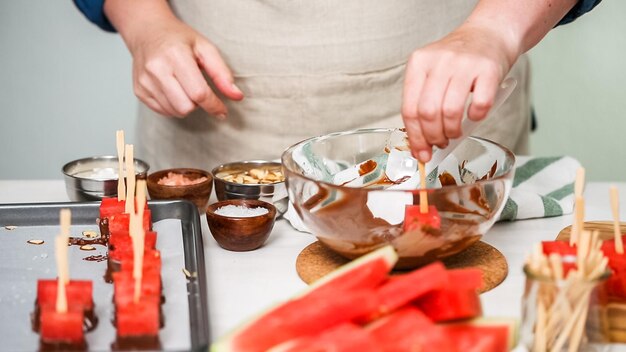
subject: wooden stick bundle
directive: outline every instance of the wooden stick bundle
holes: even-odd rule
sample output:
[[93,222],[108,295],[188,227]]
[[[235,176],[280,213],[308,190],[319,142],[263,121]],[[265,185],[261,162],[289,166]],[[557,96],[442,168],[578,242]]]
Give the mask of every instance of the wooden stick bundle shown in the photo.
[[598,232],[582,231],[578,240],[576,267],[565,274],[563,258],[558,254],[552,254],[548,257],[543,253],[541,244],[536,245],[527,260],[528,270],[539,278],[534,279],[537,285],[536,296],[534,331],[534,337],[532,351],[560,351],[567,343],[568,351],[577,351],[583,339],[591,294],[596,285],[598,280],[607,270],[608,259],[603,255]]

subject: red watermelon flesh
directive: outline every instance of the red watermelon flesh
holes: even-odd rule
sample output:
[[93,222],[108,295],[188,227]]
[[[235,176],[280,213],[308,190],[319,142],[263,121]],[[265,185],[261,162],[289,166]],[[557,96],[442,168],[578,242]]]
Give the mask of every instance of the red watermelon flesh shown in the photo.
[[391,312],[403,306],[429,292],[444,288],[448,283],[448,277],[445,267],[439,261],[413,271],[407,274],[398,275],[381,286],[377,288],[376,292],[380,305],[377,312],[375,312],[373,317]]
[[124,337],[157,336],[159,329],[159,304],[151,300],[142,300],[137,303],[131,302],[121,305],[116,305],[116,318],[117,336]]
[[[160,251],[156,250],[147,250],[144,252],[143,265],[142,271],[148,271],[161,272],[161,258]],[[128,257],[121,260],[121,266],[120,271],[130,271],[134,270],[134,263],[133,256],[129,255]]]
[[[110,236],[123,235],[128,235],[129,231],[129,221],[130,217],[129,214],[123,213],[115,214],[109,217],[109,230]],[[151,224],[151,213],[149,209],[146,209],[144,213],[143,222],[143,228],[147,231],[152,229]]]
[[[118,214],[125,213],[125,206],[126,200],[118,201],[116,197],[108,197],[102,199],[100,206],[100,219],[111,217],[110,216]],[[145,204],[145,209],[148,210],[148,205],[147,200]],[[136,198],[135,200],[135,210],[137,207]]]
[[119,201],[116,196],[111,198],[103,198],[100,207],[100,219],[104,219],[116,214],[120,214],[125,212],[125,200]]
[[366,326],[371,335],[382,348],[381,351],[395,352],[400,351],[453,351],[453,346],[451,342],[445,335],[442,329],[437,326],[426,316],[416,308],[408,306],[378,320]]
[[[81,307],[82,310],[89,310],[93,309],[93,286],[92,281],[86,280],[70,280],[66,287],[66,292],[68,307]],[[58,279],[41,279],[37,281],[37,303],[42,310],[46,306],[56,306],[57,288]]]
[[462,323],[446,324],[440,325],[449,339],[454,341],[458,351],[495,352],[504,352],[512,349],[516,343],[517,326],[515,320],[511,319],[478,319]]
[[[133,301],[134,298],[135,282],[132,271],[120,271],[112,274],[114,282],[114,300],[116,305],[123,305]],[[161,292],[161,282],[160,273],[155,271],[147,271],[142,273],[141,288],[141,298],[151,299],[153,298],[158,302],[160,302]]]
[[558,254],[562,256],[577,256],[577,250],[576,245],[570,246],[569,241],[561,241],[558,240],[554,241],[542,241],[542,248],[545,255],[549,255],[553,253]]
[[358,290],[326,295],[319,295],[305,296],[291,300],[269,311],[215,345],[214,350],[234,351],[245,352],[264,351],[283,342],[304,336],[316,334],[343,323],[353,321],[375,310],[378,305],[373,290]]
[[51,306],[46,307],[42,307],[40,318],[40,332],[42,341],[49,343],[58,343],[79,344],[84,341],[83,324],[83,310],[69,310],[63,313],[57,312],[56,309]]
[[359,326],[351,323],[345,323],[329,329],[317,335],[304,337],[288,341],[270,349],[269,352],[365,352],[377,352],[382,350],[375,340],[371,337],[369,333]]
[[439,229],[441,226],[441,218],[439,213],[435,206],[428,206],[428,213],[422,213],[419,205],[407,205],[405,208],[405,215],[403,227],[404,231],[405,232],[422,229],[424,226],[429,227],[435,229]]
[[436,322],[449,321],[479,317],[482,313],[480,298],[477,290],[483,285],[482,276],[482,272],[478,269],[471,269],[466,269],[448,270],[449,283],[445,288],[427,293],[418,299],[415,303],[429,318]]
[[[126,250],[132,250],[132,239],[128,233],[122,234],[119,233],[109,238],[109,250],[114,251],[120,249],[123,251]],[[152,249],[156,248],[157,237],[157,233],[152,231],[145,231],[144,246],[147,249]]]

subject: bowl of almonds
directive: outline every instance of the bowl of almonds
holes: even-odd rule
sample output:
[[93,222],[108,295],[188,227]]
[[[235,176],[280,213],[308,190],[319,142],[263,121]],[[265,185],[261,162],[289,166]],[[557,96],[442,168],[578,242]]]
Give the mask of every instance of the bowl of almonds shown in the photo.
[[271,203],[276,207],[278,214],[283,214],[287,209],[288,201],[284,175],[282,171],[282,164],[278,162],[259,160],[249,161],[233,162],[217,166],[212,171],[215,193],[219,201],[234,199],[252,199],[259,200]]

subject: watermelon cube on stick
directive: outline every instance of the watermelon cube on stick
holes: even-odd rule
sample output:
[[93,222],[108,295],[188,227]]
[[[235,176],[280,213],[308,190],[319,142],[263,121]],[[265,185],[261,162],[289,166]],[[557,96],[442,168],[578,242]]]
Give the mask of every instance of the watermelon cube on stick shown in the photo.
[[[70,308],[79,308],[86,311],[93,309],[93,283],[89,280],[70,280],[65,288],[67,300],[70,304]],[[41,279],[37,281],[37,303],[41,309],[46,306],[50,306],[55,307],[57,298],[57,289],[58,279]]]
[[441,228],[441,218],[439,213],[435,206],[428,206],[428,213],[422,213],[420,209],[420,205],[407,205],[405,208],[405,215],[403,227],[405,233],[414,230],[420,230],[424,228],[439,229]]
[[[129,233],[130,218],[129,214],[123,213],[119,213],[109,217],[108,225],[109,235],[112,236],[127,234]],[[143,217],[143,225],[145,230],[151,230],[152,226],[151,219],[151,212],[149,209],[145,209]]]
[[447,286],[441,289],[430,292],[419,298],[415,303],[429,318],[436,322],[449,321],[479,317],[482,313],[481,304],[478,289],[483,286],[482,273],[479,269],[470,268],[464,269],[448,270],[449,282]]
[[[102,199],[100,206],[100,219],[108,218],[113,215],[125,213],[125,208],[126,200],[118,201],[117,197],[108,197]],[[135,210],[137,207],[137,203],[135,198]],[[147,200],[145,208],[147,209]]]
[[113,215],[118,214],[124,213],[125,209],[125,200],[118,201],[117,197],[108,197],[102,199],[99,210],[100,210],[100,219],[108,218]]
[[[135,282],[132,271],[120,271],[112,274],[114,283],[114,299],[116,306],[125,305],[134,300]],[[155,271],[145,271],[142,276],[140,294],[143,299],[158,302],[161,300],[161,282],[160,273]]]
[[69,310],[65,312],[57,312],[54,306],[48,306],[42,309],[40,317],[40,324],[41,340],[46,343],[60,343],[76,345],[84,344],[83,321],[83,310]]
[[143,298],[137,302],[130,302],[123,304],[116,304],[116,319],[117,335],[121,337],[129,337],[154,336],[158,335],[160,321],[159,304],[151,300],[144,300]]
[[351,323],[344,323],[316,335],[303,337],[288,341],[272,348],[267,352],[358,352],[378,352],[383,350],[365,329],[359,326]]

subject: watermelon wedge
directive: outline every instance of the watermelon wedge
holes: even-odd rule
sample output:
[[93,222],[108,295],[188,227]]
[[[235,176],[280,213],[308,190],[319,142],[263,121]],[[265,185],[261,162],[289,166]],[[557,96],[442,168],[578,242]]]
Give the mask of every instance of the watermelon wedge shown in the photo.
[[330,295],[314,295],[310,297],[306,296],[291,300],[274,308],[247,324],[242,328],[221,339],[211,347],[213,351],[261,352],[286,341],[305,336],[318,334],[325,330],[344,323],[353,321],[368,314],[379,306],[372,289],[337,293]]
[[394,276],[381,286],[377,288],[376,292],[380,305],[377,312],[369,318],[375,318],[380,315],[384,315],[397,309],[431,291],[442,289],[448,285],[448,275],[445,268],[441,262],[436,262],[406,274]]
[[396,252],[391,246],[385,246],[371,253],[361,257],[345,265],[322,278],[291,300],[272,308],[213,344],[211,351],[263,351],[284,342],[305,336],[315,335],[329,328],[367,316],[378,310],[379,304],[374,289],[384,281],[398,259]]
[[383,350],[366,330],[357,325],[350,323],[345,323],[333,328],[329,329],[318,335],[304,337],[288,341],[270,349],[269,352],[370,352],[377,352]]
[[395,352],[398,351],[452,351],[453,346],[451,342],[444,333],[442,329],[434,324],[431,320],[415,307],[408,306],[378,320],[367,326],[367,329],[375,341],[382,347],[381,351]]
[[445,288],[427,293],[416,301],[415,305],[421,309],[429,318],[436,322],[440,322],[474,318],[480,316],[482,312],[481,304],[478,289],[483,285],[482,276],[482,272],[478,269],[471,268],[465,269],[448,270],[449,283]]
[[518,340],[518,325],[517,320],[510,318],[493,318],[480,318],[463,322],[439,325],[444,331],[448,338],[455,341],[456,347],[458,351],[493,352],[504,352],[512,350],[517,344]]

